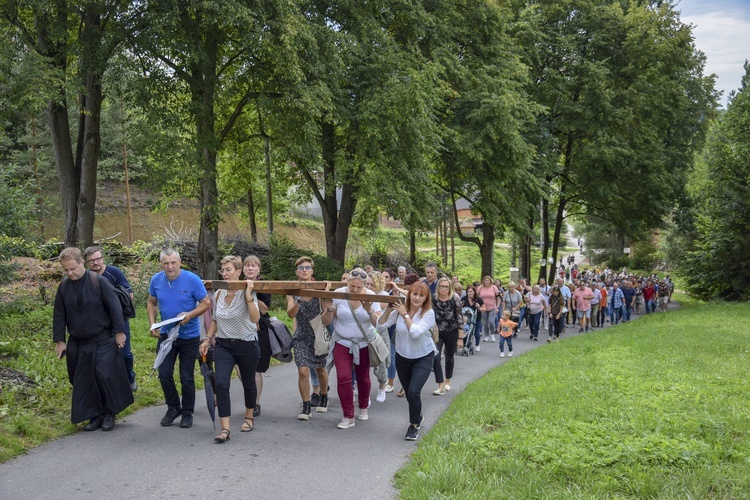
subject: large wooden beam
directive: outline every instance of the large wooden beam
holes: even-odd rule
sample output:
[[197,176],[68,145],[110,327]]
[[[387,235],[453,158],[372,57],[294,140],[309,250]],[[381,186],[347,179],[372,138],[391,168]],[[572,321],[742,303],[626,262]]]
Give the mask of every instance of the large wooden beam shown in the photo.
[[405,299],[399,296],[383,295],[377,295],[362,293],[354,293],[306,289],[294,292],[293,295],[313,297],[324,298],[353,300],[360,301],[367,301],[385,303],[391,303],[395,304],[403,302]]
[[[346,282],[338,281],[312,281],[308,282],[294,281],[281,281],[262,280],[253,282],[254,290],[258,292],[287,295],[292,294],[286,292],[307,289],[324,290],[330,282],[329,289],[334,290],[341,287],[346,286]],[[207,289],[245,290],[246,286],[246,281],[242,280],[208,280],[203,282]]]

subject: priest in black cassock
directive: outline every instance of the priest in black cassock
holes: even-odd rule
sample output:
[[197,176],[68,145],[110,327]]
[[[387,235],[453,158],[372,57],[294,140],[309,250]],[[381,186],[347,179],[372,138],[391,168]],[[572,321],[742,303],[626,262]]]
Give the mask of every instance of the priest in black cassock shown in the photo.
[[[89,432],[101,428],[106,432],[114,428],[116,414],[128,407],[134,401],[124,366],[123,358],[119,351],[125,344],[124,323],[122,309],[113,287],[108,281],[85,269],[81,251],[70,246],[62,251],[59,258],[65,277],[58,288],[55,299],[53,321],[53,338],[58,359],[66,355],[69,379],[73,387],[71,411],[71,422],[77,423],[89,420],[84,429]],[[66,345],[66,329],[69,336]]]

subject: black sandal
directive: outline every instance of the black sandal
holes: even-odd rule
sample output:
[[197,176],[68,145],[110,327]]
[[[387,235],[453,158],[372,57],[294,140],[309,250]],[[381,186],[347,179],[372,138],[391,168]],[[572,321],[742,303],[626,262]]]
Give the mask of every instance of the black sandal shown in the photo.
[[253,430],[254,426],[254,418],[250,417],[245,417],[244,421],[241,427],[241,432],[249,432]]
[[222,428],[219,434],[214,438],[215,442],[219,443],[223,443],[226,441],[230,440],[230,432],[228,429]]

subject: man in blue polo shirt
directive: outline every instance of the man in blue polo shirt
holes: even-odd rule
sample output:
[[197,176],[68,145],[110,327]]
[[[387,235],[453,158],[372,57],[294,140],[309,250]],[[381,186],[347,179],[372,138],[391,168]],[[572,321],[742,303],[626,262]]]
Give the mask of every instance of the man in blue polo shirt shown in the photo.
[[[160,264],[163,270],[152,277],[149,287],[149,297],[147,307],[150,324],[156,323],[158,310],[162,320],[173,318],[184,314],[178,336],[173,343],[171,349],[158,369],[159,377],[168,409],[161,421],[161,426],[170,426],[178,416],[182,416],[179,427],[186,428],[192,427],[195,402],[195,392],[194,369],[200,341],[200,316],[210,308],[210,300],[201,279],[192,272],[180,269],[181,259],[179,254],[174,248],[165,248],[160,255]],[[151,330],[151,335],[159,340],[157,347],[167,338],[167,332],[173,326],[169,325],[158,329]],[[175,362],[179,356],[182,403],[177,391],[173,374]]]

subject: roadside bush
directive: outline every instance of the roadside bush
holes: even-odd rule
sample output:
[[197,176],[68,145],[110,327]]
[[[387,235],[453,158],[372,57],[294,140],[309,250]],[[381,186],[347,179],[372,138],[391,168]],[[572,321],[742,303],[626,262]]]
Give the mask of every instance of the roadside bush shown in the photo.
[[296,280],[294,263],[300,256],[307,255],[315,261],[315,279],[320,280],[339,280],[344,270],[341,264],[326,257],[305,251],[300,249],[287,239],[282,237],[274,236],[270,241],[271,252],[266,258],[261,257],[264,278],[272,280]]

